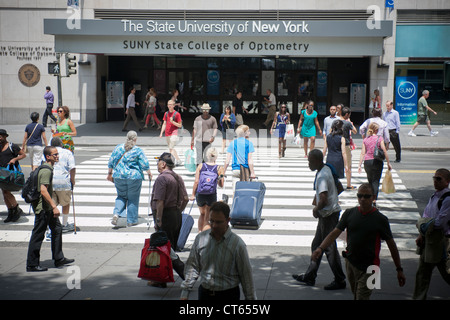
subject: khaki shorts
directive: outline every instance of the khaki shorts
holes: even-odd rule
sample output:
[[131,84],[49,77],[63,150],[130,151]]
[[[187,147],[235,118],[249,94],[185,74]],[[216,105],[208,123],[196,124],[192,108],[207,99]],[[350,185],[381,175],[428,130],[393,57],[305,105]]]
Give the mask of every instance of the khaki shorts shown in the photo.
[[170,136],[166,136],[166,141],[168,145],[169,149],[174,149],[176,144],[177,144],[178,140],[178,136],[176,135],[172,135]]
[[41,146],[37,146],[35,145],[33,146],[27,146],[28,154],[29,152],[29,157],[32,161],[32,165],[37,166],[39,166],[40,165],[42,161],[43,149],[45,149]]
[[429,120],[429,119],[428,115],[418,115],[417,118],[417,122],[420,124],[426,124]]
[[71,191],[69,190],[55,191],[54,189],[52,197],[53,200],[56,204],[57,205],[65,206],[70,205],[71,201]]
[[347,159],[347,163],[351,165],[349,166],[351,169],[352,159],[352,151],[350,145],[346,145],[345,150]]

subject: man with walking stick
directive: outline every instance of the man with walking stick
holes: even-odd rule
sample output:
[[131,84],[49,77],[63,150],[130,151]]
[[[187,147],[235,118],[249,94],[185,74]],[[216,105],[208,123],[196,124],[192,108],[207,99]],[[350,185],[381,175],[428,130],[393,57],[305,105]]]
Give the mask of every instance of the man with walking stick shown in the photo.
[[[62,140],[58,137],[53,137],[51,143],[51,145],[57,148],[59,155],[59,161],[54,164],[53,187],[54,191],[52,196],[55,203],[62,206],[62,219],[63,233],[72,232],[76,233],[75,216],[75,208],[73,192],[73,188],[75,184],[75,176],[76,172],[75,161],[73,153],[68,150],[63,148]],[[73,225],[68,223],[68,218],[70,209],[71,199],[73,204],[74,221]]]

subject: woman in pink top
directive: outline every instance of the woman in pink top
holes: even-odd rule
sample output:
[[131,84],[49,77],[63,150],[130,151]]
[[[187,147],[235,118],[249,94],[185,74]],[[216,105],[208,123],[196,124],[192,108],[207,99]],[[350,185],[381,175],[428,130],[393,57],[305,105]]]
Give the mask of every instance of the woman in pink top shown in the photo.
[[387,162],[388,170],[392,170],[386,148],[384,142],[384,140],[377,135],[379,127],[378,123],[372,122],[369,126],[367,133],[367,138],[363,139],[363,144],[358,168],[358,172],[361,173],[361,166],[364,160],[364,169],[366,172],[368,181],[372,186],[374,190],[375,194],[375,199],[373,205],[376,206],[376,201],[378,193],[384,162],[376,159],[374,159],[374,154],[375,148],[379,148],[383,150]]

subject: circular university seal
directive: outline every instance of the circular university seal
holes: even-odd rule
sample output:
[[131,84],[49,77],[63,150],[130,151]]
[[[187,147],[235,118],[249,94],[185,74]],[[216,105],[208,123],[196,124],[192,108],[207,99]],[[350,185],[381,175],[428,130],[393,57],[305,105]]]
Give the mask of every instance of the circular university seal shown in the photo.
[[28,87],[32,87],[38,84],[40,80],[40,72],[38,68],[35,65],[31,64],[25,64],[20,68],[18,72],[18,76],[20,81],[23,85]]

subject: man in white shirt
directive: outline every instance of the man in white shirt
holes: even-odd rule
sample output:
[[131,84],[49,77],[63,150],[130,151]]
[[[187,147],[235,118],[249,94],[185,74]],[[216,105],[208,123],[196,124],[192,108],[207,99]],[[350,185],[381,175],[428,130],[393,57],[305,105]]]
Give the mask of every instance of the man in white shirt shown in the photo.
[[263,127],[266,128],[270,128],[270,125],[273,120],[275,116],[276,110],[276,98],[275,96],[270,89],[267,89],[267,92],[268,98],[264,97],[264,99],[268,106],[269,110],[266,120],[263,124]]
[[201,283],[198,290],[198,300],[204,300],[226,301],[235,300],[239,300],[240,296],[239,284],[241,284],[244,295],[246,300],[256,300],[256,296],[252,273],[252,269],[245,243],[239,236],[232,232],[229,226],[230,216],[230,208],[225,202],[216,202],[211,206],[210,213],[210,220],[211,228],[198,234],[191,249],[190,254],[185,266],[185,279],[181,286],[182,290],[181,299],[186,301],[196,281],[199,277]]
[[131,88],[130,93],[128,96],[127,100],[126,109],[126,118],[124,122],[122,131],[127,132],[127,126],[131,118],[139,130],[140,131],[144,130],[143,129],[139,123],[136,116],[135,107],[137,105],[139,105],[139,103],[135,101],[135,96],[136,90],[135,88]]
[[[341,209],[338,202],[338,193],[331,170],[328,166],[323,163],[323,154],[321,150],[315,149],[308,154],[309,167],[313,171],[317,170],[314,186],[316,193],[313,202],[313,216],[318,219],[318,223],[315,235],[311,245],[311,252],[314,252],[331,231],[335,228],[338,222]],[[346,287],[345,276],[342,267],[336,241],[334,241],[330,246],[322,250],[322,255],[315,261],[311,260],[310,264],[306,272],[301,274],[293,274],[292,277],[296,280],[305,285],[314,286],[323,253],[325,253],[329,264],[334,276],[334,281],[323,288],[326,290],[332,290],[343,289]]]
[[68,150],[63,148],[63,144],[61,139],[57,137],[53,137],[51,143],[51,145],[57,148],[59,156],[59,161],[54,164],[53,171],[53,193],[52,197],[56,205],[61,205],[63,214],[62,219],[63,233],[74,231],[75,225],[67,223],[70,209],[72,190],[75,183],[75,176],[76,172],[75,161],[73,153]]
[[331,106],[330,109],[330,115],[328,116],[324,119],[323,136],[324,140],[326,140],[326,136],[330,133],[332,124],[335,120],[339,119],[336,115],[336,110],[337,112],[336,106]]

